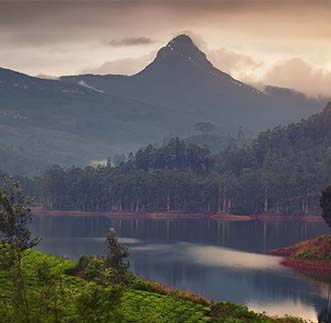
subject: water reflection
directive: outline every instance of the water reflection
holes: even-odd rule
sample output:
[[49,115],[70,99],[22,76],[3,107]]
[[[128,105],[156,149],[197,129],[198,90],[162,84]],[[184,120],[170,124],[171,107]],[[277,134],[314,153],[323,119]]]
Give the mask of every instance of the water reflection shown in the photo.
[[259,311],[266,311],[271,314],[283,315],[287,313],[291,315],[297,315],[317,321],[317,313],[328,305],[328,286],[324,282],[317,283],[280,265],[280,258],[265,255],[266,250],[288,245],[326,233],[328,229],[323,223],[271,223],[249,222],[220,222],[204,220],[168,220],[120,219],[97,217],[38,217],[34,219],[32,230],[45,238],[39,249],[61,256],[67,256],[76,260],[82,254],[99,255],[105,252],[104,238],[110,226],[115,228],[121,238],[121,242],[128,245],[131,255],[132,270],[146,278],[156,280],[175,287],[192,291],[219,300],[230,300],[245,304]]
[[95,217],[69,217],[57,216],[55,217],[36,217],[34,223],[33,227],[35,231],[48,236],[81,237],[105,236],[110,226],[115,228],[119,235],[132,237],[142,239],[147,242],[153,242],[157,241],[168,242],[184,241],[198,243],[205,243],[215,245],[220,245],[236,249],[249,251],[263,253],[271,249],[292,244],[302,240],[311,238],[319,235],[328,233],[327,227],[322,223],[297,223],[293,222],[287,223],[282,222],[278,223],[262,223],[257,221],[243,222],[227,222],[203,220],[164,220],[138,219]]
[[321,323],[331,323],[331,282],[329,282],[328,285],[328,305],[324,307],[322,307],[318,314],[318,322]]
[[[300,301],[287,300],[285,301],[268,303],[270,302],[262,302],[258,304],[256,303],[248,303],[248,307],[257,312],[261,312],[261,313],[265,311],[271,315],[276,316],[280,313],[291,313],[292,316],[303,317],[308,320],[312,321],[316,321],[317,315],[318,315],[316,309],[312,305],[308,305]],[[329,323],[328,321],[324,323]]]

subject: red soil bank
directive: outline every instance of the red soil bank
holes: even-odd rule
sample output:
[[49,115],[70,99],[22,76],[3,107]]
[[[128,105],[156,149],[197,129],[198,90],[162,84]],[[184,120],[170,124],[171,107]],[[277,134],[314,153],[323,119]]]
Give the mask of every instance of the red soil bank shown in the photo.
[[304,241],[291,247],[272,250],[268,252],[271,255],[281,256],[284,257],[282,264],[304,273],[311,274],[331,275],[331,236],[325,236],[321,236],[315,239]]
[[136,213],[114,212],[109,211],[101,212],[91,211],[49,210],[38,207],[31,208],[33,215],[62,216],[66,215],[69,216],[98,216],[123,217],[157,219],[205,219],[227,221],[245,221],[258,220],[264,222],[270,221],[275,222],[291,221],[314,222],[323,222],[322,218],[317,216],[280,216],[263,214],[261,215],[239,215],[223,213],[221,214],[199,213],[180,213],[166,212],[144,213]]
[[161,219],[207,219],[216,220],[239,221],[248,221],[252,220],[256,218],[255,216],[244,216],[229,214],[207,214],[199,213],[195,214],[189,213],[161,213],[133,213],[106,212],[83,211],[57,210],[49,210],[37,207],[33,207],[31,210],[33,215],[45,216],[65,216],[63,215],[72,216],[102,216],[130,218],[138,218]]

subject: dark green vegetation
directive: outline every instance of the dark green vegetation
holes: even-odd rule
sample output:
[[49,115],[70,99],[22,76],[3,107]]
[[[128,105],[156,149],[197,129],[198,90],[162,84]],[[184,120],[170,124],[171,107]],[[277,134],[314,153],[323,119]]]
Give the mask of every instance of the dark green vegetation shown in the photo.
[[325,99],[308,99],[302,94],[290,90],[268,87],[265,92],[261,92],[216,69],[193,43],[189,37],[182,35],[173,40],[159,51],[154,62],[139,73],[133,76],[108,75],[104,76],[90,75],[63,77],[59,80],[46,80],[0,68],[0,168],[11,174],[22,175],[40,174],[42,170],[54,164],[59,164],[64,167],[75,165],[85,165],[92,160],[104,160],[110,155],[131,151],[151,142],[161,142],[162,138],[171,135],[185,137],[189,135],[194,124],[211,120],[226,133],[236,131],[241,125],[246,132],[255,134],[259,131],[280,124],[286,124],[300,119],[320,110],[325,103]]
[[111,210],[115,212],[142,212],[161,211],[184,212],[221,212],[241,214],[258,214],[263,213],[285,215],[299,215],[319,213],[318,201],[320,187],[324,187],[330,182],[331,166],[331,105],[329,104],[324,111],[298,123],[263,132],[249,145],[232,145],[221,153],[213,154],[206,148],[174,138],[165,145],[157,149],[150,145],[137,151],[136,155],[130,154],[126,161],[119,162],[117,167],[109,166],[96,168],[88,167],[84,169],[74,167],[65,170],[57,166],[50,169],[41,177],[32,182],[35,194],[46,208],[52,209],[103,210]]
[[118,243],[114,230],[110,230],[106,238],[107,252],[106,257],[81,257],[78,263],[65,259],[58,258],[30,249],[38,243],[38,239],[32,238],[27,226],[31,220],[28,206],[29,202],[16,182],[9,180],[2,183],[0,191],[0,322],[7,323],[63,323],[67,322],[76,323],[89,323],[93,322],[104,323],[114,322],[119,323],[199,323],[208,322],[212,323],[225,322],[263,322],[267,323],[280,322],[304,322],[298,319],[287,318],[283,319],[276,319],[270,318],[263,314],[257,314],[250,311],[245,307],[229,303],[214,303],[196,295],[163,287],[157,283],[145,281],[128,271],[128,250]]
[[[331,236],[327,235],[324,235],[311,240],[304,241],[289,247],[269,251],[270,254],[284,257],[282,261],[282,264],[291,268],[315,280],[322,281],[330,284],[331,272]],[[322,311],[319,315],[323,315]]]
[[[293,246],[272,250],[269,253],[273,255],[284,256],[285,258],[282,263],[295,269],[318,279],[319,280],[325,280],[330,283],[331,261],[331,235],[324,235],[314,239],[301,242]],[[331,219],[330,207],[331,195],[331,187],[328,186],[321,191],[320,200],[320,206],[322,210],[321,216],[330,227]]]
[[[272,318],[250,311],[244,306],[227,302],[212,303],[198,296],[167,288],[153,282],[145,281],[140,278],[129,273],[126,274],[126,282],[120,288],[112,283],[111,270],[101,278],[96,276],[101,272],[97,264],[102,262],[102,258],[90,258],[82,257],[79,263],[65,259],[57,258],[37,251],[27,250],[24,257],[24,277],[27,283],[27,293],[29,300],[31,322],[84,322],[88,323],[95,322],[104,323],[108,322],[125,323],[200,323],[204,322],[217,323],[236,323],[240,322],[253,323],[299,323],[304,321],[293,318]],[[11,293],[12,287],[7,273],[0,270],[0,282],[1,286],[0,295],[0,322],[7,323],[26,323],[26,321],[13,320],[14,311],[9,305],[4,303]],[[80,271],[82,279],[72,275],[77,269],[80,263],[85,262],[85,269]]]
[[327,186],[326,188],[322,190],[320,200],[320,206],[322,209],[322,216],[325,221],[328,225],[330,228],[331,226],[331,186]]
[[314,239],[301,242],[296,245],[271,251],[271,253],[276,254],[287,256],[292,258],[292,259],[318,265],[319,264],[329,265],[329,271],[331,268],[331,235],[324,235]]

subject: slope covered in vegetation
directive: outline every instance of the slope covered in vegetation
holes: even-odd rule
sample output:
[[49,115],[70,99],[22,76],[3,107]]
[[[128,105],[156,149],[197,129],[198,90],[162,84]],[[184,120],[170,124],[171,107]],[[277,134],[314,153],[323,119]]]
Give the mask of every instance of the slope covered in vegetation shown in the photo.
[[41,177],[35,180],[35,192],[43,206],[50,209],[96,211],[131,212],[183,212],[253,214],[305,215],[319,212],[318,201],[320,189],[330,183],[331,165],[331,103],[324,111],[298,123],[263,132],[249,145],[241,146],[233,145],[219,154],[212,154],[208,148],[174,138],[160,148],[156,148],[151,145],[142,148],[116,164],[97,168],[88,167],[84,169],[76,167],[65,169],[57,166],[50,169]]
[[290,247],[273,250],[269,252],[271,254],[285,257],[283,264],[294,268],[307,273],[320,272],[331,274],[331,235],[324,235],[314,239],[301,242],[295,245]]
[[[226,302],[213,303],[201,297],[187,293],[166,288],[157,283],[146,281],[128,272],[125,284],[118,291],[118,287],[105,287],[101,281],[96,278],[98,258],[82,258],[81,263],[85,261],[84,271],[77,263],[70,260],[54,257],[31,249],[25,251],[24,264],[24,273],[28,282],[27,287],[30,301],[31,322],[97,322],[160,323],[190,323],[209,322],[219,323],[223,322],[272,323],[286,323],[303,322],[302,320],[288,317],[284,318],[270,318],[263,314],[257,314],[240,305]],[[6,306],[6,299],[9,295],[12,287],[6,270],[0,270],[0,322],[6,323],[11,322],[12,308]]]

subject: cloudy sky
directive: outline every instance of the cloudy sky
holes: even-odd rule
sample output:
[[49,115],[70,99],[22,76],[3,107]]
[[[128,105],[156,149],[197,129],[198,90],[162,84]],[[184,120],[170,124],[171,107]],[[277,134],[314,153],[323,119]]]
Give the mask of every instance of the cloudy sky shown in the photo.
[[268,84],[293,88],[311,95],[331,95],[331,1],[307,0],[241,0],[198,0],[184,1],[164,0],[98,1],[66,0],[62,1],[0,0],[0,66],[32,74],[60,75],[87,72],[103,74],[110,73],[133,74],[153,60],[157,50],[178,34],[185,33],[191,35],[196,44],[206,53],[214,65],[242,81],[257,85]]

